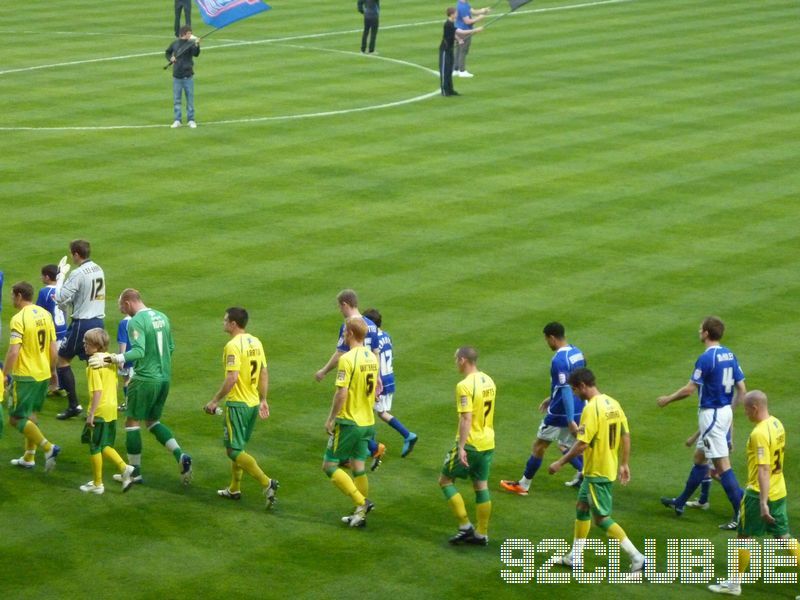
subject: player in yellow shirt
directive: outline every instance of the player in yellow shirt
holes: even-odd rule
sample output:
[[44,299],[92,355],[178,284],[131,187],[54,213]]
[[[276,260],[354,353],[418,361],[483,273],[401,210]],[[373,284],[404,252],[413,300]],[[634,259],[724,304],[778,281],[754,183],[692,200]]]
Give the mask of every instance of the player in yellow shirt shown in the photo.
[[[374,416],[373,407],[380,379],[378,362],[374,353],[363,345],[368,326],[360,316],[346,318],[344,329],[344,341],[350,349],[339,357],[335,384],[336,390],[329,415],[325,423],[325,429],[329,436],[327,448],[324,455],[322,469],[338,489],[351,498],[355,506],[354,514],[343,517],[342,521],[353,527],[363,527],[366,523],[366,516],[375,506],[367,497],[369,491],[365,465],[368,454],[368,442],[374,435]],[[339,465],[349,460],[353,475],[352,479]]]
[[267,402],[268,384],[268,374],[266,356],[260,340],[246,331],[249,316],[246,310],[240,307],[231,307],[226,310],[222,327],[231,338],[224,347],[223,362],[226,376],[221,387],[205,407],[206,413],[215,414],[220,402],[225,401],[225,417],[224,444],[228,456],[232,462],[232,478],[229,487],[217,491],[220,497],[236,500],[241,499],[241,479],[245,471],[261,484],[266,501],[266,507],[271,508],[275,503],[279,482],[264,473],[253,456],[244,451],[252,434],[257,418],[267,419],[271,413]]
[[[782,422],[769,414],[767,394],[757,389],[747,393],[744,398],[744,409],[748,419],[756,424],[748,439],[746,450],[748,475],[745,493],[741,502],[738,538],[749,538],[770,534],[777,538],[790,539],[786,500],[787,492],[784,477],[785,466],[784,457],[786,435]],[[738,549],[739,571],[728,579],[708,587],[712,592],[739,596],[741,592],[741,575],[747,570],[750,560],[750,550]],[[793,539],[789,550],[798,561],[798,543]]]
[[13,305],[20,311],[12,317],[10,324],[10,344],[5,361],[5,370],[12,375],[12,390],[13,406],[10,412],[9,423],[20,431],[25,438],[25,454],[20,458],[12,460],[10,464],[24,468],[32,468],[35,464],[35,451],[40,447],[45,451],[45,471],[54,469],[61,448],[45,439],[36,422],[36,413],[41,410],[50,384],[56,385],[57,346],[53,321],[49,311],[33,304],[33,286],[27,282],[19,282],[12,287]]
[[[133,465],[127,465],[114,448],[116,433],[117,409],[117,388],[118,382],[116,366],[110,363],[97,369],[87,365],[86,373],[90,399],[90,404],[81,440],[89,445],[93,479],[79,487],[84,493],[104,494],[104,486],[102,477],[103,457],[109,459],[121,472],[122,491],[127,492],[133,484],[132,476],[134,471]],[[99,352],[108,352],[109,337],[106,331],[101,328],[93,328],[84,333],[83,346],[87,357]]]
[[[493,422],[495,410],[496,387],[491,377],[477,368],[478,351],[473,347],[465,346],[456,350],[455,361],[459,372],[466,376],[456,386],[456,406],[459,417],[458,428],[453,448],[447,454],[439,479],[441,489],[459,523],[459,531],[448,540],[453,544],[488,545],[488,527],[492,505],[488,488],[488,479],[495,446]],[[464,501],[454,484],[456,478],[472,479],[476,500],[477,526],[473,527],[468,517]]]
[[[574,539],[572,551],[561,559],[561,564],[572,567],[576,563],[583,562],[583,550],[591,525],[592,515],[595,522],[608,536],[618,540],[622,549],[628,554],[631,560],[631,572],[637,579],[644,567],[645,559],[629,539],[623,529],[611,518],[612,506],[612,486],[618,475],[622,485],[627,485],[630,479],[629,459],[630,451],[630,434],[627,419],[621,406],[616,400],[598,390],[595,377],[591,370],[581,367],[570,373],[569,383],[574,393],[587,402],[582,413],[576,441],[568,452],[550,465],[549,471],[552,475],[573,458],[583,453],[584,459],[584,479],[579,489],[574,527]],[[623,450],[619,458],[619,447]]]

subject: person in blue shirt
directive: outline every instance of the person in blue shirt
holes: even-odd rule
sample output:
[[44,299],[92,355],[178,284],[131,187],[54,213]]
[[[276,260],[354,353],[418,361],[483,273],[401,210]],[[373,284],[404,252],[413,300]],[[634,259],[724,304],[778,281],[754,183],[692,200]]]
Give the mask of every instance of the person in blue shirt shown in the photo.
[[[123,388],[123,403],[118,405],[118,411],[122,412],[127,410],[127,399],[128,387],[133,374],[133,362],[125,362],[122,367],[118,368],[118,374],[119,378],[122,382]],[[128,324],[132,317],[126,315],[120,322],[118,326],[117,333],[118,353],[123,355],[130,346],[128,331]]]
[[[584,355],[580,349],[567,343],[564,326],[558,322],[550,322],[542,329],[548,347],[555,353],[551,361],[551,394],[539,406],[540,412],[547,412],[541,423],[522,477],[518,481],[510,480],[501,480],[500,484],[503,489],[522,496],[527,496],[533,477],[541,466],[545,452],[552,442],[557,442],[562,453],[567,452],[574,444],[582,411],[585,403],[574,395],[568,382],[569,376],[575,369],[586,366]],[[569,462],[577,471],[576,477],[565,485],[572,487],[581,483],[583,463],[582,456],[577,456]]]
[[[378,339],[377,351],[379,362],[380,376],[383,387],[374,406],[375,413],[402,436],[404,441],[400,457],[404,458],[410,454],[417,442],[418,437],[415,433],[408,431],[402,423],[388,411],[391,411],[395,388],[395,378],[393,368],[393,347],[391,338],[387,332],[382,329],[382,316],[377,309],[371,308],[364,311],[363,316],[377,325]],[[372,471],[380,465],[380,460],[373,458]]]
[[[358,306],[358,298],[356,292],[351,289],[344,289],[337,296],[337,306],[345,321],[351,317],[361,317],[367,326],[367,332],[364,342],[364,346],[372,351],[380,362],[378,350],[379,343],[378,336],[378,328],[374,322],[360,313]],[[336,349],[324,366],[315,373],[316,381],[321,382],[327,374],[337,366],[339,358],[351,349],[344,338],[345,326],[344,321],[339,329],[339,336]],[[368,445],[372,460],[372,470],[376,469],[381,463],[386,450],[385,444],[376,442],[373,438]],[[380,397],[382,390],[382,382],[380,378],[376,390],[376,398]]]
[[700,326],[699,338],[706,348],[697,360],[691,377],[688,383],[673,393],[658,398],[657,405],[661,407],[690,396],[697,391],[699,402],[698,422],[700,435],[697,441],[693,467],[687,480],[684,491],[677,497],[661,497],[662,504],[673,509],[678,516],[682,515],[687,501],[709,473],[708,459],[712,460],[716,472],[736,515],[733,521],[720,525],[721,529],[735,529],[738,525],[738,517],[742,491],[730,465],[728,440],[727,436],[733,422],[732,406],[741,403],[746,393],[745,376],[734,353],[720,344],[725,328],[724,324],[719,318],[711,316],[704,319]]
[[[56,279],[58,275],[58,266],[54,264],[49,264],[41,267],[41,280],[46,286],[41,288],[38,293],[36,304],[50,313],[53,319],[56,335],[56,342],[60,345],[66,337],[67,331],[67,322],[65,314],[57,304],[55,300],[56,286]],[[55,396],[66,397],[67,391],[63,388],[59,379],[58,386],[47,391],[49,396]]]
[[[490,13],[491,8],[473,9],[467,0],[458,0],[456,8],[456,17],[455,24],[458,36],[458,31],[466,32],[472,30],[475,23],[483,19],[486,15]],[[454,70],[453,75],[459,77],[470,78],[474,75],[466,69],[466,57],[470,49],[472,36],[463,36],[462,34],[456,47]]]

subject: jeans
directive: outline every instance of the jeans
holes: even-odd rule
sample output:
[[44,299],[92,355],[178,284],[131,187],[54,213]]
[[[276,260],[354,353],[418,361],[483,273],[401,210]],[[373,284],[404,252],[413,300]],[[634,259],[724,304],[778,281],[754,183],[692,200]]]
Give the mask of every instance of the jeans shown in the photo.
[[182,91],[186,96],[187,121],[194,121],[194,83],[192,77],[184,78],[177,78],[173,77],[174,120],[181,121],[181,107]]

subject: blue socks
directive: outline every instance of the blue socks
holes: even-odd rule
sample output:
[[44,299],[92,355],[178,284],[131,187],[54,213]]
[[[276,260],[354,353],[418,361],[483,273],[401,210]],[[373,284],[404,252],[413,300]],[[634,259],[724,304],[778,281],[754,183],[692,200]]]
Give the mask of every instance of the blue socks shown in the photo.
[[729,469],[720,475],[720,481],[727,496],[733,507],[734,511],[738,514],[743,493],[732,469]]
[[524,472],[524,477],[527,479],[532,479],[540,467],[542,463],[542,459],[531,455],[526,464]]
[[[583,468],[583,459],[581,455],[580,455],[570,460],[570,464],[579,472],[582,472]],[[565,451],[564,454],[566,453]]]
[[388,423],[388,424],[402,435],[405,440],[409,437],[409,432],[397,418],[393,417]]
[[370,455],[374,454],[378,447],[378,443],[373,439],[369,439],[371,440],[368,440],[368,448]]
[[710,477],[706,477],[701,484],[701,491],[699,496],[698,501],[703,504],[707,503],[709,499],[710,485],[711,487],[712,480]]
[[682,507],[700,485],[705,478],[707,478],[709,469],[708,465],[704,463],[705,464],[699,465],[695,464],[692,469],[687,480],[685,488],[679,497],[676,498],[676,505]]

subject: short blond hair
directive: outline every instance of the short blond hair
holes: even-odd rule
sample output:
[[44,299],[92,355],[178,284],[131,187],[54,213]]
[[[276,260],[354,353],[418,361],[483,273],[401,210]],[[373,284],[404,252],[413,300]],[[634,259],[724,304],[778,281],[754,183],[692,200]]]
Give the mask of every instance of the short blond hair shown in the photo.
[[110,340],[108,333],[103,328],[94,328],[87,331],[84,336],[84,342],[89,344],[93,347],[98,349],[98,351],[107,351],[109,346]]
[[350,317],[345,321],[345,328],[353,337],[356,342],[361,342],[365,339],[368,329],[366,324],[362,317],[358,316]]

